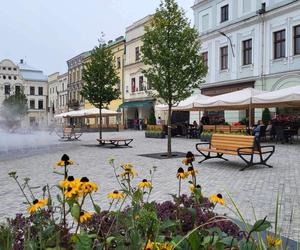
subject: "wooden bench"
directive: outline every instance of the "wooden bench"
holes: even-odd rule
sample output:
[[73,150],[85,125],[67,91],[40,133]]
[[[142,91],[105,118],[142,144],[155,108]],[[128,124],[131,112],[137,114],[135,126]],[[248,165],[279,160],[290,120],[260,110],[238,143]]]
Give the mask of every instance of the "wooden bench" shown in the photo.
[[[240,157],[247,165],[240,170],[242,171],[247,168],[254,165],[264,165],[272,168],[272,166],[267,164],[268,159],[272,156],[275,150],[275,146],[260,146],[256,141],[254,136],[235,135],[217,134],[212,134],[211,142],[205,143],[197,143],[196,146],[197,151],[205,158],[198,163],[201,163],[207,159],[218,158],[227,161],[229,160],[223,157],[224,154],[231,155],[236,155]],[[254,162],[254,155],[259,155],[259,162]],[[204,147],[204,145],[208,145],[208,147]]]
[[123,146],[132,147],[129,145],[133,140],[134,139],[122,138],[107,138],[103,139],[96,139],[99,143],[100,145],[111,144],[115,146],[115,147],[119,147]]
[[216,125],[203,125],[203,131],[208,132],[215,132],[216,130]]
[[63,141],[63,139],[72,140],[78,140],[79,138],[82,134],[82,132],[77,131],[77,128],[76,130],[72,128],[69,127],[63,128],[62,136],[61,134],[60,137]]
[[230,133],[231,132],[230,127],[229,125],[216,125],[216,132],[219,133]]

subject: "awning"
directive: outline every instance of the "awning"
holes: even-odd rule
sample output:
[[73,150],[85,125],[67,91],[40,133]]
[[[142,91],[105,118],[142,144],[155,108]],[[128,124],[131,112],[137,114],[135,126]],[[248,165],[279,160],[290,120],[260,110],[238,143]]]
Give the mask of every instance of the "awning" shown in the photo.
[[123,108],[140,107],[152,107],[153,105],[153,100],[145,100],[141,101],[135,101],[125,102],[119,106],[119,108]]

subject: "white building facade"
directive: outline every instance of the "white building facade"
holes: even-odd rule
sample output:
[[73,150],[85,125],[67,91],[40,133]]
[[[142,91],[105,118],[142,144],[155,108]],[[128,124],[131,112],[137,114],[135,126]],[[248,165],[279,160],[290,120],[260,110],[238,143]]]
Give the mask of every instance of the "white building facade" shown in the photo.
[[142,72],[142,70],[147,68],[142,61],[141,48],[143,44],[142,41],[142,37],[145,32],[144,27],[148,24],[152,17],[153,16],[149,15],[142,19],[137,21],[130,26],[126,28],[126,52],[124,68],[124,102],[121,106],[125,111],[125,126],[128,128],[137,128],[139,123],[145,124],[150,115],[150,113],[154,111],[154,105],[155,101],[154,98],[149,95],[148,91],[150,88],[145,77]]
[[52,123],[54,119],[54,115],[60,114],[61,113],[68,112],[68,88],[67,90],[68,82],[68,73],[63,73],[65,74],[60,75],[58,71],[48,76],[48,100],[49,122]]
[[22,126],[25,127],[33,126],[41,129],[47,127],[47,101],[48,91],[47,87],[48,81],[46,77],[41,70],[34,69],[26,64],[21,60],[19,64],[16,64],[9,59],[5,59],[0,62],[0,108],[2,104],[4,99],[14,94],[19,91],[23,91],[26,96],[28,104],[28,110],[27,114],[22,122]]
[[[201,93],[210,96],[226,93],[242,89],[248,87],[252,87],[263,90],[270,91],[293,86],[300,85],[300,1],[290,0],[255,0],[251,1],[247,0],[197,0],[193,6],[194,14],[195,28],[199,31],[202,44],[202,52],[208,67],[208,72],[205,84],[202,85]],[[224,111],[223,115],[226,121],[231,122],[239,121],[246,116],[246,111]],[[256,110],[255,120],[261,119],[261,110]]]

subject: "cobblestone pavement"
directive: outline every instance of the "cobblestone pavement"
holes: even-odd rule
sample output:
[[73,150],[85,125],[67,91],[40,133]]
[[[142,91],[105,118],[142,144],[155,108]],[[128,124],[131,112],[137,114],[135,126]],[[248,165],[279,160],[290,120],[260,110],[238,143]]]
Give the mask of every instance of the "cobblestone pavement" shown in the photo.
[[[161,160],[137,156],[147,153],[165,152],[167,140],[161,139],[144,139],[144,132],[128,131],[116,133],[104,133],[104,137],[122,136],[135,138],[131,148],[106,148],[97,146],[96,133],[83,134],[81,141],[65,142],[59,142],[56,135],[39,135],[38,138],[45,138],[41,140],[29,140],[29,136],[24,141],[21,135],[14,151],[14,143],[4,151],[0,151],[0,218],[12,216],[16,213],[24,212],[25,207],[22,203],[22,196],[16,185],[6,173],[15,169],[20,177],[31,177],[32,185],[43,185],[48,183],[54,186],[61,177],[53,173],[54,162],[59,159],[63,153],[68,154],[78,165],[71,168],[70,173],[77,177],[86,176],[100,185],[100,190],[95,198],[105,209],[108,205],[106,194],[118,187],[113,175],[112,169],[109,165],[107,160],[111,157],[115,158],[118,165],[129,161],[135,165],[139,175],[136,181],[149,177],[149,170],[154,166],[158,166],[153,182],[154,186],[152,200],[162,201],[171,198],[169,193],[176,193],[178,188],[178,182],[175,176],[178,168],[181,164],[181,159],[173,159]],[[286,145],[277,144],[275,153],[271,158],[269,163],[275,167],[272,169],[258,166],[239,172],[243,162],[236,157],[227,157],[233,161],[226,162],[218,160],[207,161],[201,164],[195,164],[199,171],[198,180],[203,188],[204,195],[208,196],[214,193],[222,193],[229,192],[246,218],[253,224],[254,217],[261,218],[267,215],[270,220],[274,220],[276,199],[278,192],[282,193],[280,225],[285,235],[299,241],[300,235],[300,145]],[[177,138],[172,141],[173,151],[185,152],[191,149],[196,155],[195,146],[197,140]],[[234,217],[228,208],[219,207],[218,212],[227,214]],[[183,192],[188,193],[188,183],[184,184]],[[4,148],[4,140],[0,140],[0,148]],[[292,222],[289,221],[293,210]],[[38,144],[32,148],[32,143]],[[227,204],[230,206],[229,198]],[[30,146],[30,150],[26,149]]]

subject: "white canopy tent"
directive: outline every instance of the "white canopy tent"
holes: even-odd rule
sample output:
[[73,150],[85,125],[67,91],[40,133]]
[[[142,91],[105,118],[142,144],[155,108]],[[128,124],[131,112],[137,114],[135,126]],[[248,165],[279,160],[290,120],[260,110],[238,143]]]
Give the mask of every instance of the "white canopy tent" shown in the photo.
[[199,110],[220,110],[224,109],[231,110],[247,109],[252,105],[253,101],[253,97],[259,94],[265,93],[265,91],[259,90],[252,88],[246,88],[244,89],[224,94],[211,97],[206,99],[196,100],[195,104],[194,105],[195,108],[199,108]]
[[[206,100],[207,99],[212,98],[201,94],[195,94],[182,101],[176,106],[172,107],[172,110],[175,111],[199,111],[199,109],[197,108],[195,108],[195,103],[198,101]],[[160,111],[167,111],[168,109],[168,105],[164,104],[160,104],[155,106],[155,110]]]
[[254,107],[298,107],[296,106],[300,107],[300,86],[297,86],[293,87],[277,90],[270,92],[260,94],[253,97],[252,103]]
[[[85,118],[92,117],[96,117],[100,116],[99,113],[100,110],[97,108],[94,108],[90,109],[85,109],[63,113],[53,116],[56,118],[60,118],[77,117],[87,117]],[[101,109],[102,116],[117,116],[122,114],[119,112],[113,111],[106,109]]]

